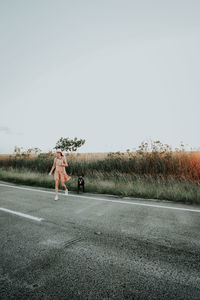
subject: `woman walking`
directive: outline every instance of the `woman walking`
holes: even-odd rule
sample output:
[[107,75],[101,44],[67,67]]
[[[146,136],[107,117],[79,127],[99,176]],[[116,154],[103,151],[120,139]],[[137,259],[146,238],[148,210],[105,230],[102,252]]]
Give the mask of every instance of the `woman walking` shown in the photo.
[[59,179],[61,182],[61,184],[65,191],[65,195],[68,195],[68,191],[66,185],[65,186],[65,181],[67,181],[71,178],[66,172],[65,167],[68,166],[65,156],[63,155],[61,151],[57,151],[56,154],[56,156],[54,160],[54,163],[49,174],[50,176],[55,168],[54,176],[55,182],[55,189],[56,193],[55,200],[58,200],[58,191]]

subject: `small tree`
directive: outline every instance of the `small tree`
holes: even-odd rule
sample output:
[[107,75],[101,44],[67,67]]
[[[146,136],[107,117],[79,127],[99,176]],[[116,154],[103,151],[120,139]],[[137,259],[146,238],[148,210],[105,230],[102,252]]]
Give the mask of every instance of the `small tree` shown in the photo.
[[67,151],[73,152],[78,151],[76,150],[85,144],[85,140],[83,139],[79,139],[79,141],[77,137],[76,137],[73,139],[65,138],[61,137],[57,142],[55,147],[53,148],[56,149],[56,150],[59,149],[62,151],[66,151],[69,152]]

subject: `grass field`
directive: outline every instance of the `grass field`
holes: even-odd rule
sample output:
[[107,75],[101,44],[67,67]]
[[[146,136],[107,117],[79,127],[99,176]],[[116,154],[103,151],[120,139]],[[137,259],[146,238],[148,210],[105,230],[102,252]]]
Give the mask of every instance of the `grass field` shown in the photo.
[[[106,173],[97,172],[91,177],[85,177],[86,185],[86,192],[117,195],[124,197],[132,197],[156,199],[161,199],[186,202],[191,203],[200,204],[200,186],[199,184],[183,180],[178,181],[172,178],[168,178],[147,176],[131,175],[114,172],[105,174]],[[50,188],[54,188],[54,181],[53,177],[46,174],[23,169],[18,170],[16,169],[0,169],[0,180],[27,185]],[[77,177],[73,175],[71,180],[67,182],[68,189],[72,191],[77,191]]]
[[[70,154],[66,156],[69,163],[68,172],[72,175],[76,175],[83,173],[88,176],[93,176],[94,173],[98,172],[103,173],[116,172],[130,174],[158,176],[169,177],[174,177],[174,179],[185,179],[194,182],[200,182],[200,152],[196,152],[176,151],[177,152],[167,151],[158,151],[150,152],[144,151],[138,152],[122,153],[118,152],[114,153],[76,154]],[[43,154],[36,156],[15,156],[5,157],[7,156],[0,157],[0,168],[27,169],[33,171],[37,171],[41,173],[47,173],[50,169],[53,163],[54,155]]]
[[[195,151],[186,152],[183,148],[172,151],[168,145],[164,145],[158,141],[151,143],[151,150],[147,143],[143,143],[136,152],[132,152],[128,151],[124,153],[119,152],[111,153],[83,153],[67,154],[68,165],[67,172],[72,178],[68,184],[70,190],[76,190],[77,186],[77,176],[84,172],[87,192],[113,194],[113,195],[172,200],[179,201],[187,201],[193,203],[200,203],[200,151]],[[51,168],[55,155],[52,153],[42,153],[38,155],[0,155],[0,179],[17,183],[54,188],[54,178],[47,175]]]

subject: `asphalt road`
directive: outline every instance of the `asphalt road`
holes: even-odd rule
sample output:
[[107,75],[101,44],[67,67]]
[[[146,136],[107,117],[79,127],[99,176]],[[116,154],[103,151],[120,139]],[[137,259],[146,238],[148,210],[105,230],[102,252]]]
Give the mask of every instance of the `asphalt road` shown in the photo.
[[79,194],[60,195],[59,201],[54,201],[54,194],[48,189],[31,188],[12,185],[0,182],[0,295],[0,299],[66,299],[102,299],[106,300],[121,299],[177,299],[200,300],[200,206],[195,206],[161,201],[130,199],[121,199],[110,196]]

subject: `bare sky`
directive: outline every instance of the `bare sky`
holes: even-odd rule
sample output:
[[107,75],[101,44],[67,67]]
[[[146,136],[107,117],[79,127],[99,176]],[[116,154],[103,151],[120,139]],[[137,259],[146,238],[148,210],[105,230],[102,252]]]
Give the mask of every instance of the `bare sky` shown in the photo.
[[123,151],[136,147],[145,139],[160,140],[176,148],[182,141],[195,149],[200,146],[200,7],[199,0],[98,0],[37,0],[31,1],[23,0],[0,0],[0,102],[1,106],[0,131],[0,153],[12,153],[15,145],[25,147],[38,147],[44,151],[51,150],[60,137],[77,137],[87,139],[81,152]]

